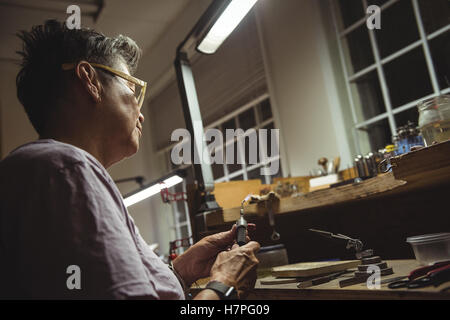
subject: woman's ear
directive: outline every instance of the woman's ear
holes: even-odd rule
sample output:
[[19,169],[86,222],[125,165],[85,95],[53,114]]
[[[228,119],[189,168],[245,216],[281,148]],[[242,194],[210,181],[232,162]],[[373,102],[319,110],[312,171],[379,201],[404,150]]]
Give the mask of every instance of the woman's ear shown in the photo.
[[101,97],[102,87],[98,75],[97,71],[92,67],[92,65],[85,61],[80,61],[77,65],[75,69],[76,75],[81,82],[86,91],[96,103],[101,103]]

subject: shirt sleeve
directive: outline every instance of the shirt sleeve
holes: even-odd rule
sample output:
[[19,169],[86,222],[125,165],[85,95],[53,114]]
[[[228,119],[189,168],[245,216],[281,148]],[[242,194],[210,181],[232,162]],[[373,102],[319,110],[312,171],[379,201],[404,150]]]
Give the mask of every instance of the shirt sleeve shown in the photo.
[[[137,249],[135,241],[128,227],[121,207],[109,184],[101,173],[85,163],[80,163],[68,168],[59,169],[57,173],[49,178],[49,189],[43,191],[53,197],[48,203],[47,211],[43,214],[45,223],[43,227],[45,248],[35,248],[33,256],[40,253],[51,261],[45,262],[39,266],[50,268],[60,276],[45,281],[64,297],[104,299],[115,298],[121,299],[137,296],[144,296],[157,299],[158,295],[147,273]],[[67,268],[72,265],[78,266],[80,272],[78,276],[67,272]],[[49,274],[41,270],[43,275]]]

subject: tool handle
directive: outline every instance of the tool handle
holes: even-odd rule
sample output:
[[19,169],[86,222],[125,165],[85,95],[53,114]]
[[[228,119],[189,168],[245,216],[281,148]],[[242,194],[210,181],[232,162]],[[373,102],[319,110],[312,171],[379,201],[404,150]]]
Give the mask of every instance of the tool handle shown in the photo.
[[247,228],[248,225],[246,220],[245,220],[242,215],[237,221],[236,223],[237,227],[236,234],[236,241],[239,246],[245,245],[246,244]]
[[242,226],[239,226],[237,229],[237,244],[240,246],[242,246],[246,244],[246,227]]

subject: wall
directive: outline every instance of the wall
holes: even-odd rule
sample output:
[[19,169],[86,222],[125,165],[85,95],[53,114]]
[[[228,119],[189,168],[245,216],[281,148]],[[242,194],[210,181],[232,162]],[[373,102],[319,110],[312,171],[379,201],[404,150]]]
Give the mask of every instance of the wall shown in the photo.
[[[5,157],[14,149],[21,145],[39,138],[28,119],[23,107],[18,100],[16,96],[16,91],[15,78],[19,69],[17,62],[5,60],[0,61],[0,96],[1,116],[0,118],[1,158]],[[151,170],[151,164],[145,160],[146,147],[148,144],[146,140],[148,136],[144,134],[140,150],[136,155],[115,165],[108,170],[114,180],[118,179],[140,175],[150,178],[150,173],[146,171]],[[152,231],[152,225],[157,225],[157,221],[153,221],[150,211],[151,201],[147,201],[130,208],[130,213],[134,218],[139,227],[144,238],[150,243],[157,242],[157,238]],[[119,184],[119,188],[123,194],[130,192],[138,187],[135,183]],[[144,127],[144,131],[149,129]],[[144,116],[146,116],[144,108]]]
[[[168,79],[174,78],[173,63],[176,47],[187,34],[209,4],[211,0],[194,0],[175,21],[152,48],[146,48],[138,70],[137,77],[147,80],[149,84],[148,94],[151,98],[158,91],[158,83],[168,75]],[[23,144],[38,138],[16,96],[15,78],[19,69],[16,61],[3,58],[0,62],[0,159],[4,158],[13,149]],[[166,173],[165,160],[156,154],[153,141],[151,136],[150,117],[148,110],[148,103],[151,99],[147,98],[141,111],[146,119],[143,126],[143,135],[139,152],[132,157],[124,160],[108,169],[108,171],[114,180],[141,175],[145,177],[147,182],[153,181]],[[129,207],[129,212],[147,243],[159,243],[160,253],[167,253],[169,249],[169,241],[174,240],[174,233],[168,232],[172,217],[171,206],[162,203],[160,196],[156,196]],[[122,194],[126,194],[137,189],[138,185],[133,182],[119,184],[118,187]]]
[[[259,0],[256,10],[259,32],[269,89],[272,101],[276,126],[281,128],[283,173],[296,176],[309,174],[309,169],[317,167],[318,158],[324,156],[331,158],[340,155],[344,166],[350,162],[352,151],[349,145],[347,119],[340,102],[345,103],[345,95],[340,87],[341,78],[336,47],[328,40],[333,39],[333,32],[321,8],[326,2],[318,0]],[[156,153],[155,143],[150,118],[157,109],[150,110],[148,103],[174,79],[173,62],[176,47],[190,30],[211,0],[195,0],[169,28],[157,43],[145,53],[140,65],[137,76],[149,82],[149,96],[142,110],[145,117],[144,132],[140,151],[133,157],[113,166],[109,171],[114,180],[143,174],[149,182],[166,173],[165,159]],[[0,61],[0,70],[1,142],[2,158],[14,148],[37,137],[15,95],[15,76],[18,69],[9,61]],[[169,206],[162,203],[159,195],[128,208],[147,243],[159,242],[162,254],[168,252],[168,242],[174,239],[172,233],[167,232],[171,217],[171,210]],[[124,194],[136,189],[137,185],[133,183],[119,184],[119,189]]]
[[318,167],[317,160],[321,157],[333,158],[341,155],[341,168],[350,164],[351,154],[339,98],[340,93],[335,82],[335,76],[334,63],[330,54],[326,36],[330,31],[328,26],[322,20],[322,12],[316,0],[285,0],[281,1],[261,0],[257,6],[257,13],[269,84],[269,91],[275,111],[275,123],[281,130],[285,149],[282,155],[286,157],[287,165],[292,176],[308,175],[310,169]]
[[15,79],[19,69],[17,62],[5,60],[0,60],[0,97],[2,108],[2,114],[0,126],[2,143],[2,150],[1,158],[5,157],[10,152],[17,147],[25,143],[38,138],[22,106],[18,100],[16,94],[16,90]]

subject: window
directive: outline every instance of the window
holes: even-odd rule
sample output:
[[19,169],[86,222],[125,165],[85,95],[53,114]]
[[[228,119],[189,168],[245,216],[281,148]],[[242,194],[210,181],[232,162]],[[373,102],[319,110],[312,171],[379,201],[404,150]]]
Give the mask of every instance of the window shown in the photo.
[[[263,166],[267,166],[280,159],[280,155],[273,155],[271,149],[264,152],[257,147],[258,155],[256,164],[250,158],[250,139],[247,137],[243,137],[242,145],[237,143],[237,137],[230,141],[226,141],[226,129],[241,129],[245,132],[249,129],[254,129],[257,131],[261,129],[267,129],[267,147],[270,148],[271,144],[271,137],[270,130],[275,129],[269,97],[267,93],[262,95],[226,116],[206,126],[205,130],[213,128],[222,132],[224,143],[222,147],[218,147],[212,155],[217,155],[225,160],[227,148],[233,148],[234,160],[230,165],[225,162],[222,164],[215,163],[211,165],[215,182],[234,181],[239,180],[260,179],[263,184],[270,184],[273,178],[282,176],[281,169],[273,176],[260,174],[260,170]],[[171,151],[173,146],[166,149],[166,158],[168,162],[171,171],[176,168],[170,160]]]
[[[242,148],[237,142],[237,137],[230,141],[226,141],[226,129],[241,129],[245,132],[249,129],[254,129],[258,132],[259,129],[267,129],[267,145],[269,149],[271,145],[271,140],[270,129],[275,129],[270,102],[268,94],[264,94],[227,116],[213,123],[205,128],[217,128],[223,133],[224,139],[224,148],[218,148],[215,152],[223,152],[226,158],[226,149],[231,145],[234,149],[234,159],[233,164],[213,164],[213,174],[215,182],[233,181],[255,179],[260,179],[263,184],[270,184],[273,178],[281,175],[281,170],[274,176],[260,174],[260,169],[264,166],[270,165],[270,163],[280,159],[279,155],[272,156],[270,149],[264,152],[257,147],[258,154],[256,163],[250,159],[250,139],[243,137]],[[241,159],[242,164],[238,164],[238,159]]]
[[[273,155],[271,149],[264,152],[258,151],[258,160],[256,164],[250,162],[249,155],[249,139],[244,138],[243,148],[239,148],[236,137],[228,142],[226,142],[226,129],[242,129],[245,131],[252,128],[256,130],[263,129],[267,129],[267,146],[271,147],[271,139],[270,130],[275,128],[269,96],[265,93],[226,116],[206,126],[205,130],[213,128],[217,129],[222,132],[224,140],[223,146],[215,150],[216,154],[226,157],[226,145],[232,145],[234,149],[234,159],[233,164],[217,164],[215,163],[211,165],[215,183],[229,181],[233,181],[255,179],[260,179],[263,184],[271,184],[273,179],[282,176],[281,163],[277,173],[273,175],[261,175],[260,169],[265,166],[269,166],[273,162],[280,161],[280,155]],[[173,220],[174,223],[170,223],[172,229],[175,233],[177,239],[185,238],[191,236],[192,232],[188,215],[188,208],[186,202],[172,202]],[[171,160],[171,152],[174,144],[164,149],[168,172],[177,168]],[[184,183],[171,188],[170,192],[180,192],[186,190],[185,181]],[[242,164],[237,163],[237,159],[245,159]],[[180,253],[185,250],[180,249]]]
[[[169,222],[170,228],[175,234],[175,240],[185,239],[192,236],[192,230],[188,213],[188,205],[186,201],[175,201],[170,204],[172,208],[173,216],[173,223]],[[175,193],[186,192],[186,183],[184,180],[182,183],[175,186],[169,189],[170,193]],[[187,250],[187,247],[181,247],[176,250],[176,254],[180,254]]]
[[[355,132],[355,146],[359,154],[363,154],[383,148],[392,142],[392,136],[396,134],[397,127],[402,126],[411,121],[417,125],[418,119],[417,105],[421,101],[441,94],[450,93],[450,1],[444,0],[329,0],[331,5],[341,61],[350,101],[349,111],[352,115]],[[373,4],[381,7],[381,29],[369,30],[366,25],[366,8]]]

